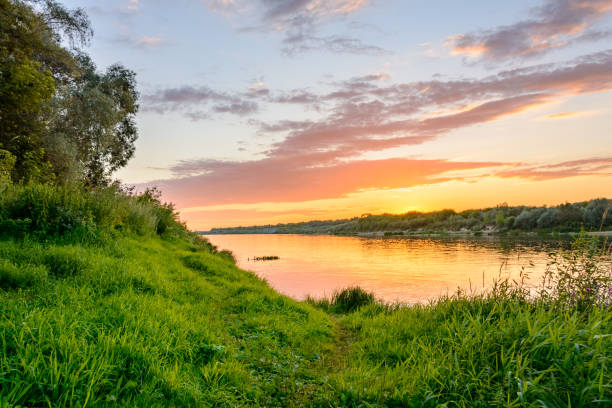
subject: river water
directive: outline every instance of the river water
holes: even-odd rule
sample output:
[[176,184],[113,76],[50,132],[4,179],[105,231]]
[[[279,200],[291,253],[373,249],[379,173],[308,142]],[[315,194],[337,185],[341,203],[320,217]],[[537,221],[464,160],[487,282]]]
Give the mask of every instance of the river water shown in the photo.
[[[356,285],[373,292],[379,298],[388,302],[423,303],[443,295],[453,293],[459,288],[467,292],[481,292],[489,288],[496,279],[504,278],[519,279],[522,273],[528,272],[530,282],[535,285],[546,267],[549,252],[564,244],[560,241],[535,239],[463,238],[434,239],[397,237],[375,238],[335,236],[245,234],[241,235],[210,235],[206,237],[221,249],[227,249],[233,252],[240,267],[249,270],[266,279],[271,286],[280,292],[299,300],[307,296],[320,297],[331,295],[334,290]],[[279,256],[279,260],[257,261],[252,258],[263,256]]]

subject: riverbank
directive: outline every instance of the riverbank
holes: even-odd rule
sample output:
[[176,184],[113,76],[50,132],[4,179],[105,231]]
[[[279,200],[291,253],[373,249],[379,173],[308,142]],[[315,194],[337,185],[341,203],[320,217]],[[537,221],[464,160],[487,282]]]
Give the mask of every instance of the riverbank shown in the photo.
[[[215,232],[197,232],[201,235],[247,235],[251,234],[272,235],[327,235],[345,236],[374,237],[378,238],[385,237],[449,237],[467,238],[472,237],[489,237],[534,238],[557,239],[571,239],[579,235],[581,231],[560,232],[556,231],[499,231],[492,229],[474,231],[468,230],[449,231],[445,230],[411,231],[412,230],[400,231],[388,231],[350,232],[315,232],[311,233],[299,232],[292,233],[280,232],[223,232],[226,230],[219,230]],[[612,237],[612,230],[608,231],[583,231],[587,236]]]
[[[612,377],[609,371],[612,358],[612,313],[609,306],[601,305],[589,294],[590,286],[572,286],[535,300],[528,297],[522,287],[502,282],[491,294],[471,297],[459,294],[428,305],[407,307],[381,304],[358,289],[338,293],[332,300],[299,302],[277,293],[255,275],[235,267],[232,257],[169,221],[162,231],[156,202],[113,196],[98,196],[36,187],[18,188],[0,200],[0,222],[8,226],[9,215],[27,211],[30,222],[25,226],[13,218],[13,233],[4,228],[0,243],[0,391],[2,406],[101,407],[114,406],[163,407],[254,406],[321,407],[446,406],[521,406],[544,403],[548,406],[605,406],[612,401]],[[96,214],[87,222],[45,235],[37,233],[55,214],[62,217]],[[609,270],[593,269],[592,263],[584,263],[588,269],[576,269],[590,277],[609,277]],[[588,297],[565,299],[569,289]],[[593,259],[581,249],[576,259]],[[600,281],[582,279],[574,283]]]
[[557,404],[570,402],[575,406],[604,406],[612,397],[609,366],[612,355],[612,314],[609,308],[596,308],[585,314],[577,310],[553,311],[545,304],[528,303],[511,294],[472,298],[460,297],[443,299],[432,305],[399,308],[366,301],[359,309],[348,299],[340,310],[329,304],[297,302],[276,293],[254,275],[236,268],[231,261],[185,241],[121,237],[98,248],[73,244],[43,244],[13,240],[1,240],[2,276],[0,334],[2,354],[0,390],[9,406],[222,406],[435,406],[442,403],[511,406],[542,400]]
[[[538,231],[497,231],[489,228],[489,230],[469,231],[389,231],[361,232],[354,234],[334,234],[337,235],[371,237],[405,236],[410,237],[476,237],[480,236],[526,238],[570,239],[579,235],[579,231],[572,232]],[[612,237],[612,231],[586,231],[585,234],[591,236]]]

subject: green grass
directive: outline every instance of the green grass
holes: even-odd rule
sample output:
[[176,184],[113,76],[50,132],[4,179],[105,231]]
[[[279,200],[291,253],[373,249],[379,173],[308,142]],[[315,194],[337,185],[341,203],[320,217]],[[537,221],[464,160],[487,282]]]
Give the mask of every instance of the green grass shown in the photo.
[[313,362],[328,350],[333,334],[330,318],[320,311],[277,294],[254,275],[240,270],[224,258],[201,251],[195,252],[190,244],[163,240],[125,237],[100,248],[32,243],[9,240],[0,242],[0,284],[0,393],[12,404],[26,406],[105,406],[112,403],[121,406],[222,406],[281,405],[288,400],[297,398],[311,380]]
[[535,406],[564,407],[611,406],[612,396],[609,368],[612,359],[611,316],[609,309],[597,309],[586,315],[575,311],[555,312],[542,305],[525,304],[521,301],[481,298],[441,300],[434,305],[386,310],[378,306],[369,306],[342,319],[341,323],[352,333],[355,340],[350,349],[345,368],[329,377],[330,386],[346,406]]
[[375,303],[375,298],[373,294],[366,291],[357,286],[353,286],[340,290],[335,291],[332,295],[330,299],[325,298],[319,299],[308,297],[306,302],[328,312],[332,313],[341,314],[356,311],[365,306]]
[[[490,294],[472,297],[460,294],[423,306],[385,305],[375,300],[373,295],[355,287],[340,291],[327,300],[297,302],[273,291],[263,280],[236,267],[232,256],[188,232],[158,202],[131,196],[105,196],[106,203],[89,201],[78,192],[31,186],[0,197],[0,221],[17,227],[0,237],[0,407],[191,407],[288,406],[341,407],[532,407],[604,407],[612,405],[612,318],[609,263],[599,264],[598,248],[582,238],[573,252],[555,255],[547,283],[539,293],[531,293],[518,283],[501,282]],[[68,222],[69,228],[53,226],[59,217],[74,217],[85,222]],[[63,210],[52,210],[59,200]]]

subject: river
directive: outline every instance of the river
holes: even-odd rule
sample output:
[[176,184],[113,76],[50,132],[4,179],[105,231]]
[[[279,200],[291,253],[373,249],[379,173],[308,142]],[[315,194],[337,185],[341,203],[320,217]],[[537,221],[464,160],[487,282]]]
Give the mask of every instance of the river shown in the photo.
[[[331,295],[334,290],[357,284],[386,302],[423,303],[443,295],[456,292],[457,288],[467,292],[481,292],[489,288],[496,279],[504,278],[519,279],[522,273],[527,273],[532,284],[536,285],[547,265],[548,253],[561,245],[561,241],[536,239],[464,238],[451,238],[441,239],[397,237],[375,238],[317,235],[286,235],[247,234],[243,235],[210,235],[206,237],[221,249],[227,249],[233,252],[240,267],[252,271],[263,278],[274,288],[282,293],[299,300],[309,295],[316,298]],[[278,256],[279,260],[259,261],[252,258],[265,256]]]

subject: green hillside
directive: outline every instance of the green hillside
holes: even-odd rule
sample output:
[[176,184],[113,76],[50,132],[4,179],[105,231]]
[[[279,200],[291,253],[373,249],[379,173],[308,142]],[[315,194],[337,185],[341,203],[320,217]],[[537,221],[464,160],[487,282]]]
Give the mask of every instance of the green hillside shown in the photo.
[[[173,205],[161,202],[157,189],[137,193],[114,180],[115,171],[125,166],[135,153],[138,94],[134,72],[116,63],[100,72],[83,50],[93,34],[85,9],[68,9],[53,0],[0,0],[0,408],[37,407],[594,407],[612,407],[612,271],[609,242],[580,234],[571,251],[551,255],[550,270],[540,289],[527,288],[520,282],[500,281],[488,295],[458,294],[422,306],[386,305],[358,288],[348,288],[328,298],[298,302],[276,292],[254,274],[238,268],[231,253],[219,250],[181,223]],[[609,202],[603,199],[546,209],[506,207],[473,212],[367,216],[346,222],[311,224],[328,232],[344,232],[457,227],[476,231],[493,223],[500,228],[602,228],[610,225]]]
[[294,301],[273,291],[263,280],[236,267],[230,253],[221,252],[196,235],[187,231],[176,219],[176,214],[149,192],[136,196],[109,188],[92,191],[32,184],[27,186],[4,186],[0,200],[0,390],[2,407],[54,407],[161,406],[165,407],[256,406],[384,407],[393,406],[608,406],[612,401],[612,383],[609,369],[612,357],[611,271],[600,246],[582,236],[571,253],[558,257],[546,291],[534,296],[518,283],[502,282],[487,296],[457,295],[426,306],[386,306],[358,289],[349,289],[328,300]]

